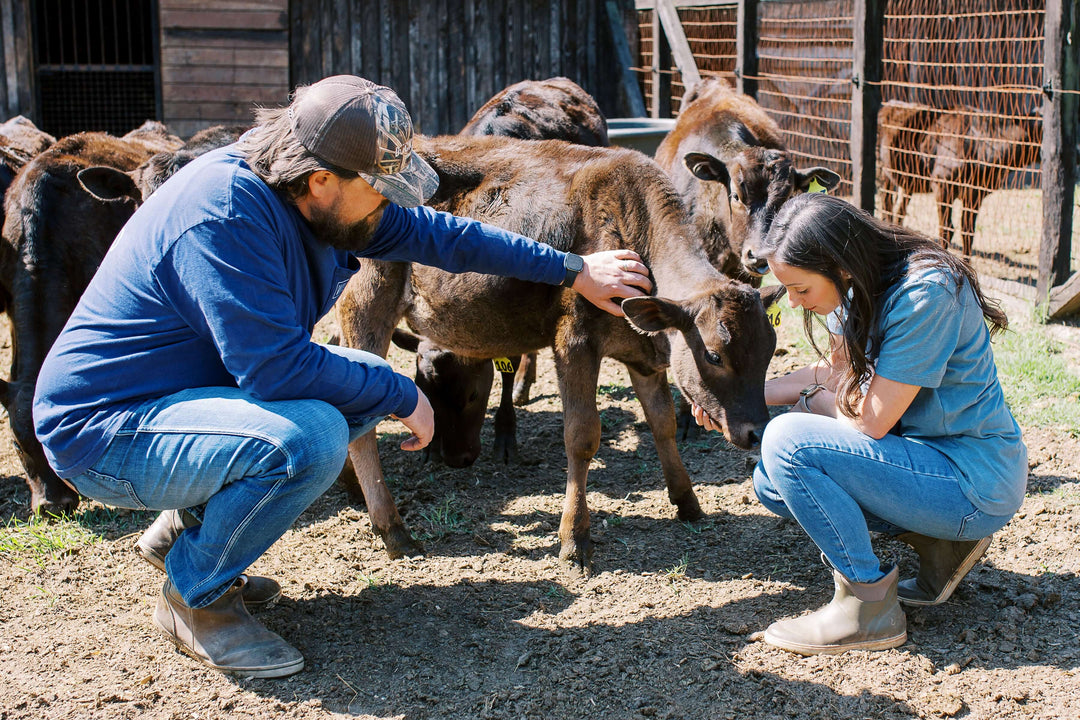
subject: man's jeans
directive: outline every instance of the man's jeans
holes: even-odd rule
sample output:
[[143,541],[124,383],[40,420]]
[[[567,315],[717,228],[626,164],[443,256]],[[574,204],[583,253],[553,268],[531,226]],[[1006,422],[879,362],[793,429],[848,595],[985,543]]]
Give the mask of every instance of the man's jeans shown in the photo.
[[346,419],[336,408],[320,400],[260,401],[235,388],[201,388],[184,391],[144,404],[124,426],[90,470],[70,480],[80,493],[110,506],[158,510],[190,508],[203,523],[182,533],[166,557],[168,575],[188,606],[202,608],[221,596],[241,573],[283,535],[304,510],[331,485],[344,466],[349,442],[373,429],[382,417]]
[[893,535],[908,531],[947,540],[972,540],[988,536],[1005,525],[1011,517],[991,516],[977,509],[961,491],[956,468],[941,452],[912,440],[891,434],[877,441],[838,419],[803,413],[790,413],[774,418],[766,428],[761,447],[761,459],[754,472],[754,488],[759,499],[772,513],[798,521],[835,569],[855,583],[875,582],[885,576],[871,546],[870,530]]

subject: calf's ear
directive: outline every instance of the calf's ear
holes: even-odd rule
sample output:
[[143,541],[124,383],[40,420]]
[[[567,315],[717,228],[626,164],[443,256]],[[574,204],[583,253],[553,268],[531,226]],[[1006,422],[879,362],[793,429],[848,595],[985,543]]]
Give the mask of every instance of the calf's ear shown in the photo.
[[692,152],[684,155],[683,161],[688,170],[696,177],[702,180],[719,182],[726,185],[730,185],[730,177],[726,165],[719,159],[709,154],[700,152]]
[[418,349],[420,338],[408,331],[401,328],[394,328],[391,341],[400,348],[415,353]]
[[786,293],[786,286],[779,284],[760,288],[759,293],[763,306],[767,308],[774,303],[783,298]]
[[88,193],[99,200],[108,202],[128,198],[141,202],[142,196],[133,179],[127,174],[117,169],[104,166],[95,166],[81,170],[77,175],[79,182]]
[[691,321],[688,315],[681,305],[673,301],[656,297],[645,296],[624,299],[621,306],[627,319],[634,328],[645,333],[656,333],[671,329],[681,329],[687,326]]
[[825,167],[818,166],[814,167],[795,170],[795,176],[794,183],[797,189],[803,192],[808,191],[812,181],[816,179],[818,184],[829,190],[835,188],[839,183],[841,178],[837,173]]

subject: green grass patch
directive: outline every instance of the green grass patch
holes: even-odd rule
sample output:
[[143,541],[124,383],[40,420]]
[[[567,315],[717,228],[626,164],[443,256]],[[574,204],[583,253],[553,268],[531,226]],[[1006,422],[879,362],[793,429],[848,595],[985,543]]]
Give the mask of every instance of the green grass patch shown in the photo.
[[1003,334],[994,344],[995,357],[1001,384],[1010,407],[1020,425],[1062,429],[1075,437],[1080,435],[1080,377],[1070,369],[1063,355],[1060,343],[1047,336],[1045,330],[1036,326],[1011,330]]
[[426,530],[420,537],[421,541],[440,538],[451,534],[465,532],[467,519],[461,510],[455,495],[450,494],[439,503],[419,513],[426,526]]
[[44,520],[36,518],[26,521],[11,518],[0,532],[0,555],[19,567],[28,562],[34,563],[40,568],[45,568],[52,560],[77,552],[82,548],[101,542],[101,537],[76,519],[65,517],[58,519]]

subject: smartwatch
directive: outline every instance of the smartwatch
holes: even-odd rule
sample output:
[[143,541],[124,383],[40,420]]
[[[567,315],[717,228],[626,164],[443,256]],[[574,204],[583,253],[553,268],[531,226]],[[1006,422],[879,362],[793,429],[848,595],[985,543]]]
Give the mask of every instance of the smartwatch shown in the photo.
[[584,268],[584,262],[582,256],[572,253],[565,253],[563,263],[565,271],[565,275],[561,284],[565,287],[571,287],[577,276]]

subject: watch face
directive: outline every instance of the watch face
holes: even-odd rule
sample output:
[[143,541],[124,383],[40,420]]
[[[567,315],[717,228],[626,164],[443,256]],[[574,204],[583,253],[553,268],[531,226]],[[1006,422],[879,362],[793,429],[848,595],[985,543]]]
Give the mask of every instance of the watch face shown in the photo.
[[575,254],[567,254],[564,263],[565,268],[576,272],[580,272],[584,266],[583,258]]

